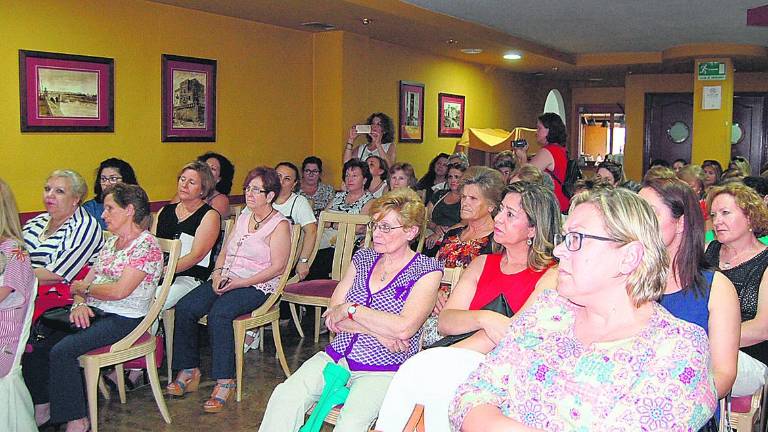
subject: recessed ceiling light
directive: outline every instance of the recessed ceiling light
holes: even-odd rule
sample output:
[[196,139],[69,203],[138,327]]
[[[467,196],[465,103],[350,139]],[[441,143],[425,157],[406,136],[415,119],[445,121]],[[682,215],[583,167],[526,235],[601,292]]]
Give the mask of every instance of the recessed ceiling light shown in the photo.
[[538,77],[544,76],[544,73],[542,72],[536,72],[532,74],[533,76]]
[[518,53],[508,53],[504,55],[503,58],[509,60],[517,60],[522,58],[522,55]]
[[446,39],[446,44],[450,45],[454,45],[459,43],[459,41],[455,39],[448,39],[447,41]]
[[460,50],[463,53],[472,55],[477,54],[479,54],[483,52],[483,50],[478,48],[464,48]]
[[373,19],[367,18],[361,18],[361,21],[363,25],[368,25],[372,23],[373,23]]

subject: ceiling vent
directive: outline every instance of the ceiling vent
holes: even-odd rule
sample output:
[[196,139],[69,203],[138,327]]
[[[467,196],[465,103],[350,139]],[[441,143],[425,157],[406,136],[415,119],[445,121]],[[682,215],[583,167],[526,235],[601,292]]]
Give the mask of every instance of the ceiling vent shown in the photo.
[[328,31],[336,29],[334,25],[326,23],[316,22],[306,22],[301,24],[302,27],[307,30],[317,32]]

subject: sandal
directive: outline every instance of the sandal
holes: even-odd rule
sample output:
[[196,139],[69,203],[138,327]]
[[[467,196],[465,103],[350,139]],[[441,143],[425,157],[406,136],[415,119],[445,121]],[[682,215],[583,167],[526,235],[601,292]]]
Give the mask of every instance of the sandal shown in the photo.
[[195,368],[196,369],[182,369],[177,376],[175,381],[167,385],[166,390],[168,395],[181,396],[188,392],[194,392],[198,390],[201,374],[199,369]]
[[230,397],[236,388],[236,382],[230,382],[228,383],[217,383],[212,393],[211,398],[204,403],[203,408],[205,413],[218,413],[222,411],[226,402]]

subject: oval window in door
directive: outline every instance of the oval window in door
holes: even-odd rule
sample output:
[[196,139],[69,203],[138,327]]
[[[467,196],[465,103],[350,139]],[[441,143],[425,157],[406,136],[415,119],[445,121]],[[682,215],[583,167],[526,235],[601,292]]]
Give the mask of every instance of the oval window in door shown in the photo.
[[690,135],[690,131],[688,125],[681,121],[676,121],[666,131],[669,138],[672,142],[677,143],[681,143],[687,140]]
[[744,131],[742,127],[739,123],[734,123],[732,124],[731,133],[731,145],[735,145],[739,143],[743,140],[744,136]]

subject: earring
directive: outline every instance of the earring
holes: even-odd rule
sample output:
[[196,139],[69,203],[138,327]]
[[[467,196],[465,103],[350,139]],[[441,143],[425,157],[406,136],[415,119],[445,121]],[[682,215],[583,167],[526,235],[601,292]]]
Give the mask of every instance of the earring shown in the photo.
[[528,238],[526,242],[528,246],[531,246],[533,243],[532,239],[530,238]]

